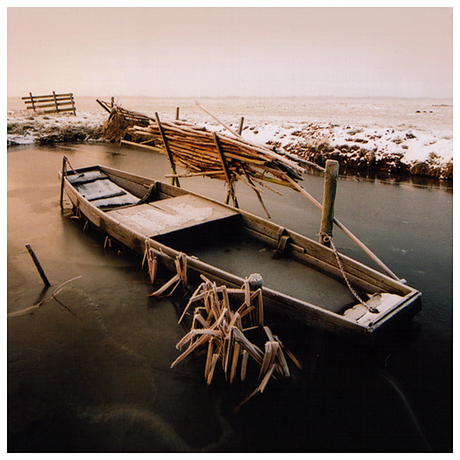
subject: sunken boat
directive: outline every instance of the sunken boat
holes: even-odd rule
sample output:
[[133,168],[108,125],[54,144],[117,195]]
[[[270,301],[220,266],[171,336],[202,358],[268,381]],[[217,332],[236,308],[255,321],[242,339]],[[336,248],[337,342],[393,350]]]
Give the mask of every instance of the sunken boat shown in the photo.
[[[94,165],[76,169],[64,167],[60,173],[61,185],[61,206],[64,192],[71,202],[74,212],[86,218],[93,226],[138,254],[154,256],[156,267],[176,273],[179,259],[186,272],[185,281],[191,287],[199,285],[203,276],[215,283],[230,288],[241,288],[251,273],[259,273],[263,280],[262,292],[264,305],[267,310],[314,327],[334,332],[370,336],[415,315],[421,308],[421,293],[401,280],[380,272],[341,253],[336,250],[277,224],[228,204],[211,199],[171,184],[101,165]],[[264,269],[268,264],[275,276],[266,274]],[[244,249],[233,251],[228,248]]]

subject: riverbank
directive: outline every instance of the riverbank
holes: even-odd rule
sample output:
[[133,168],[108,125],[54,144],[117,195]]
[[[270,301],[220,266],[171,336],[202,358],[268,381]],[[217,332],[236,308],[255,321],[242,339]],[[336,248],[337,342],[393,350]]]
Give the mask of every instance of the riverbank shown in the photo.
[[[327,159],[339,160],[343,174],[372,174],[383,173],[388,175],[429,177],[442,180],[453,180],[453,132],[443,131],[429,131],[406,126],[386,127],[301,121],[281,121],[274,116],[271,118],[251,119],[251,124],[247,124],[241,134],[246,140],[260,144],[267,144],[323,166]],[[68,114],[54,114],[40,115],[24,110],[7,110],[7,146],[30,144],[44,145],[66,142],[104,142],[103,126],[108,117],[107,113],[103,111],[77,112],[76,116]],[[215,122],[195,122],[213,131],[226,131]],[[229,123],[230,127],[237,128],[236,124]]]

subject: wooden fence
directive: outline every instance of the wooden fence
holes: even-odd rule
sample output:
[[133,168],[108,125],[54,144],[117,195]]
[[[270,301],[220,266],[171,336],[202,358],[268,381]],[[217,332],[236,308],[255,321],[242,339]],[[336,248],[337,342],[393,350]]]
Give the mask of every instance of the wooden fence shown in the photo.
[[22,99],[26,105],[27,109],[32,110],[35,112],[49,113],[72,112],[76,116],[76,111],[73,93],[61,94],[57,94],[53,91],[52,95],[34,96],[30,92],[28,97],[22,97]]

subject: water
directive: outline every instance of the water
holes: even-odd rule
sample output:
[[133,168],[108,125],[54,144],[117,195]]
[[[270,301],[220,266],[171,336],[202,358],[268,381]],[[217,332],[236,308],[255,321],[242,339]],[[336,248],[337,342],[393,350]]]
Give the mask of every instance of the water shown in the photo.
[[[340,178],[335,215],[379,256],[393,271],[423,292],[423,311],[382,344],[366,347],[278,319],[271,327],[302,363],[303,370],[293,369],[293,379],[269,384],[266,390],[234,412],[235,407],[255,388],[255,380],[229,387],[220,376],[207,389],[203,380],[204,362],[198,359],[169,369],[179,352],[174,347],[185,332],[176,320],[184,305],[179,300],[153,300],[141,260],[116,245],[109,246],[102,236],[60,210],[58,172],[65,154],[74,168],[98,163],[160,179],[170,171],[163,155],[106,145],[70,145],[53,148],[8,148],[8,451],[13,452],[395,452],[452,452],[452,333],[453,276],[452,191],[449,185]],[[319,226],[319,212],[299,194],[283,189],[283,197],[268,192],[263,197],[274,221],[316,239]],[[226,196],[223,183],[204,179],[186,179],[181,186],[221,200]],[[241,208],[265,216],[253,192],[238,183],[237,193]],[[368,264],[367,257],[344,236],[336,233],[336,243],[343,252]],[[53,286],[46,291],[24,245],[30,243]],[[303,186],[318,199],[322,197],[322,179],[318,176],[307,176]],[[55,295],[65,307],[50,296],[60,284],[79,276]],[[47,301],[25,316],[22,311],[42,300]]]

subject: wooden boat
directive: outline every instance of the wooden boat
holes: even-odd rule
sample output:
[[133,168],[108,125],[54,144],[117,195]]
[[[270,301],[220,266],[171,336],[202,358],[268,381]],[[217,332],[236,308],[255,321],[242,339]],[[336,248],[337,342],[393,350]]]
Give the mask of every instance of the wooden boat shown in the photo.
[[342,254],[339,263],[334,250],[295,232],[255,215],[166,183],[103,166],[96,165],[75,170],[61,172],[61,201],[64,191],[76,211],[103,232],[139,254],[144,254],[147,248],[155,253],[159,264],[175,273],[178,255],[186,258],[187,278],[190,285],[199,286],[201,274],[219,285],[223,284],[230,288],[240,288],[251,273],[261,273],[263,280],[263,301],[266,309],[312,326],[335,332],[347,332],[364,335],[371,335],[414,315],[421,309],[421,293],[403,282],[396,280]]

